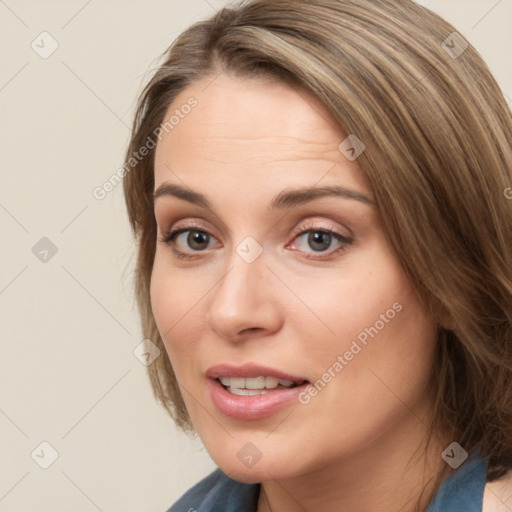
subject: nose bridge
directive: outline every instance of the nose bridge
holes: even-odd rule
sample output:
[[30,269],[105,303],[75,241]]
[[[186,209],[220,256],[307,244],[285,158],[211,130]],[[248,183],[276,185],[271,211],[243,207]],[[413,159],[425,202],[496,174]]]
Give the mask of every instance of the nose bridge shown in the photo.
[[257,289],[250,289],[263,279],[268,276],[268,270],[265,266],[267,262],[262,245],[252,236],[246,234],[238,243],[233,245],[228,256],[227,264],[228,272],[219,284],[219,293],[229,295],[233,294],[248,298],[250,300],[256,299],[253,294],[258,293]]
[[234,250],[228,262],[227,271],[214,290],[214,297],[212,307],[220,308],[224,309],[232,305],[240,307],[238,308],[257,305],[258,299],[257,294],[263,292],[263,286],[257,287],[258,283],[262,284],[264,264],[264,259],[260,257],[249,263],[247,262]]
[[223,337],[230,338],[236,337],[238,333],[246,329],[262,328],[266,330],[276,328],[279,321],[278,316],[278,310],[275,306],[275,297],[271,297],[270,288],[265,280],[272,279],[272,274],[266,267],[266,261],[260,248],[260,254],[256,256],[257,247],[252,240],[244,240],[234,248],[227,262],[227,271],[212,292],[213,293],[209,307],[208,317],[211,328]]

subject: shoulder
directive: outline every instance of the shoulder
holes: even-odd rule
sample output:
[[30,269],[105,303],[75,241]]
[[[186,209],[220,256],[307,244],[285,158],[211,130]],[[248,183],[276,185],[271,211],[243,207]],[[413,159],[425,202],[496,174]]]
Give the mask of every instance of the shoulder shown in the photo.
[[187,491],[167,512],[235,512],[239,510],[243,510],[247,512],[256,512],[259,494],[260,484],[247,484],[236,481],[230,478],[218,468]]

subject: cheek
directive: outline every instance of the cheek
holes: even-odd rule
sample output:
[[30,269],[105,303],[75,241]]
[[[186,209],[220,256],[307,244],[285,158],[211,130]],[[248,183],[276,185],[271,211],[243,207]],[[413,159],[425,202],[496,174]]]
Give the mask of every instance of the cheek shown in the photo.
[[[296,291],[310,311],[287,317],[290,322],[297,322],[296,329],[303,332],[310,332],[323,340],[322,344],[315,347],[315,353],[321,357],[323,351],[325,354],[342,353],[348,349],[352,340],[359,339],[364,347],[364,341],[371,338],[369,332],[375,336],[380,335],[380,331],[391,330],[390,325],[398,323],[397,319],[402,315],[397,310],[402,308],[404,302],[409,300],[411,287],[398,263],[379,243],[346,259],[338,271],[327,279],[323,276],[300,277],[295,284]],[[379,333],[375,333],[375,325]]]
[[[412,386],[410,398],[420,391],[428,377],[433,360],[436,337],[435,326],[421,306],[401,266],[384,244],[380,244],[372,250],[358,254],[357,261],[350,261],[350,270],[342,270],[337,280],[301,280],[301,289],[298,294],[316,315],[306,314],[295,315],[295,331],[302,333],[303,344],[311,340],[310,345],[304,348],[310,354],[314,377],[337,381],[324,393],[324,398],[335,399],[340,392],[345,397],[347,387],[359,390],[353,398],[369,400],[378,396],[383,400],[389,392],[379,378],[383,379],[392,389],[403,389],[405,385]],[[336,378],[325,374],[330,371]]]
[[[380,280],[374,279],[362,286],[363,292],[353,295],[352,301],[346,302],[346,309],[333,315],[331,320],[338,334],[328,356],[319,359],[318,376],[322,378],[321,372],[326,372],[341,357],[341,364],[334,369],[337,376],[318,402],[319,407],[322,400],[342,403],[344,411],[351,411],[358,419],[358,427],[369,433],[379,425],[390,425],[404,410],[404,404],[415,404],[422,400],[433,362],[436,342],[436,330],[435,325],[421,306],[409,283],[400,271],[394,271],[388,266],[388,271]],[[343,421],[343,417],[335,420]],[[374,411],[368,416],[369,410]]]
[[180,306],[177,300],[177,287],[171,285],[170,281],[166,276],[163,266],[160,262],[160,258],[156,255],[151,278],[150,287],[151,309],[161,336],[165,339],[165,333],[172,328],[174,317],[176,314],[176,306]]
[[197,287],[191,286],[190,280],[185,278],[177,269],[168,269],[162,257],[157,254],[154,264],[151,280],[150,289],[151,305],[156,324],[172,363],[179,357],[185,356],[193,349],[194,345],[188,341],[193,337],[201,318],[205,318],[200,311],[201,298],[205,292]]

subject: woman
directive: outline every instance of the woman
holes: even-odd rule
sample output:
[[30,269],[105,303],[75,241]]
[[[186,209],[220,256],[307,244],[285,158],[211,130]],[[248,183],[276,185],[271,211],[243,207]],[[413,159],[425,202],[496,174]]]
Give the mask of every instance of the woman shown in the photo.
[[170,511],[228,511],[481,511],[485,484],[505,477],[512,467],[512,203],[506,195],[512,183],[512,119],[501,91],[477,52],[444,20],[410,0],[252,0],[224,10],[185,31],[168,50],[164,61],[141,95],[126,160],[125,195],[131,225],[138,244],[136,290],[144,334],[165,353],[148,367],[155,395],[183,430],[197,433],[219,469],[188,491]]

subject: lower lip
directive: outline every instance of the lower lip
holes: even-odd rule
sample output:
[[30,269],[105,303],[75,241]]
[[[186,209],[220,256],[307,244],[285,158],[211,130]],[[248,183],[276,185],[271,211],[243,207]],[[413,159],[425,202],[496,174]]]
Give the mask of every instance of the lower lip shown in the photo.
[[225,389],[217,379],[208,379],[208,386],[213,402],[220,412],[229,417],[242,420],[256,420],[270,416],[295,400],[297,400],[298,395],[310,384],[308,383],[288,389],[283,389],[272,391],[259,395],[244,396],[231,394]]

